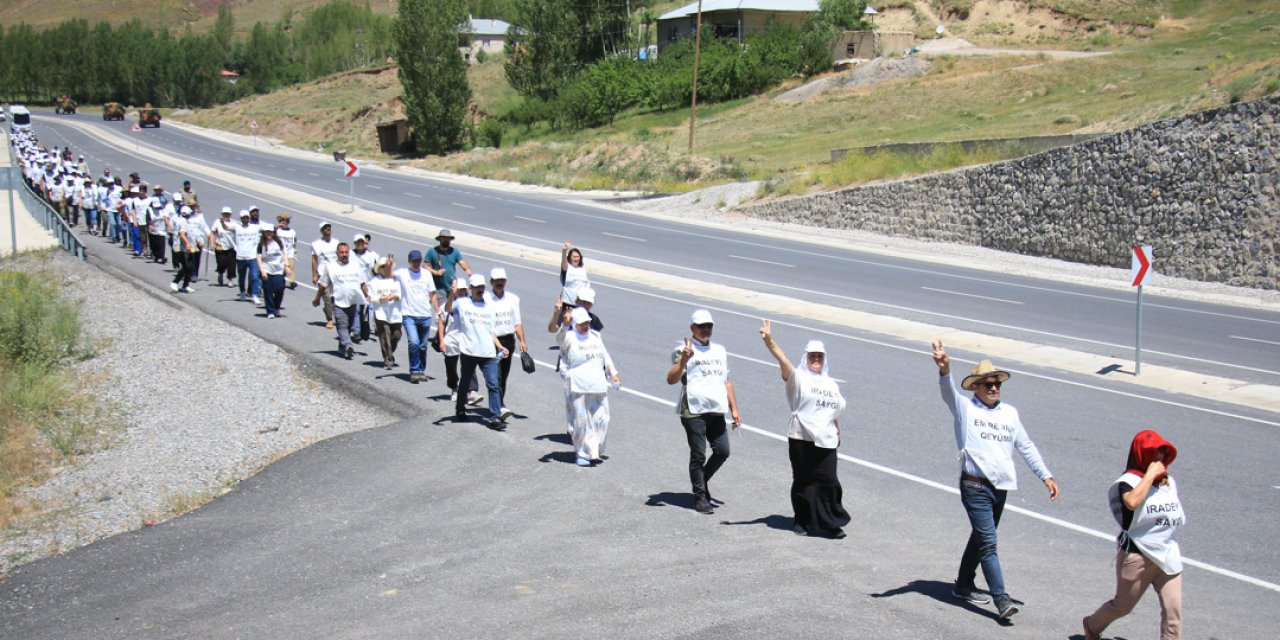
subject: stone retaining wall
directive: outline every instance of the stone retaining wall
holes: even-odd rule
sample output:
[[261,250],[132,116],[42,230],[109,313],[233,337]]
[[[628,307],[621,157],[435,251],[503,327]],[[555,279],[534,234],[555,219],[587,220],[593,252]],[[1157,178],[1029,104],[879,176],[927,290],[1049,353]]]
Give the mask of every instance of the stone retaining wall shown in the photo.
[[1280,289],[1280,128],[1280,98],[1269,98],[1162,121],[1084,143],[1010,161],[900,181],[766,203],[745,208],[744,213],[759,218],[974,245],[1091,264],[1128,267],[1132,245],[1153,245],[1156,271],[1165,275],[1265,289]]

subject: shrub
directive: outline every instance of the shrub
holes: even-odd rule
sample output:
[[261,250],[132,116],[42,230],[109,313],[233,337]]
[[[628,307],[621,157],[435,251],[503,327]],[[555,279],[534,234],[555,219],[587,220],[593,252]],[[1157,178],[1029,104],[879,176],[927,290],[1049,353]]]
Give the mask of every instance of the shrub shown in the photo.
[[501,147],[505,130],[505,126],[497,118],[486,118],[481,124],[478,131],[479,143],[483,146],[491,147],[496,149]]

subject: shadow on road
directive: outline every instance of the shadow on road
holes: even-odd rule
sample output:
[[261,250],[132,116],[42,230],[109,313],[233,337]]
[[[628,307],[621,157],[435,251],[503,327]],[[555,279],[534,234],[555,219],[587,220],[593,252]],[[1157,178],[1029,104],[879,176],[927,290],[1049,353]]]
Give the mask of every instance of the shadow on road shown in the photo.
[[565,433],[552,433],[550,434],[545,434],[534,437],[533,440],[547,441],[572,446],[572,441],[569,435]]
[[751,520],[737,521],[720,521],[721,525],[735,526],[744,525],[765,525],[769,528],[786,532],[791,533],[793,528],[793,517],[775,514]]
[[694,506],[694,496],[690,493],[664,492],[650,495],[646,502],[646,506],[673,506],[693,510]]
[[915,580],[903,586],[879,593],[868,594],[874,598],[883,598],[912,593],[928,596],[942,603],[950,605],[983,615],[996,620],[1003,625],[1011,625],[1012,621],[1004,620],[999,620],[996,611],[969,603],[952,595],[953,584],[949,582],[930,580]]

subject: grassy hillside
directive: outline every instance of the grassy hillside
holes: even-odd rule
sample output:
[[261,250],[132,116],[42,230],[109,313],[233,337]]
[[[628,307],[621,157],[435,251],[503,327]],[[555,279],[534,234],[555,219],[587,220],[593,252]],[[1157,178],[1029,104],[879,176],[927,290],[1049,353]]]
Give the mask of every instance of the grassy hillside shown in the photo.
[[[981,46],[1102,51],[1109,55],[1083,59],[1061,59],[1039,54],[993,57],[937,56],[925,75],[857,88],[838,89],[792,105],[772,100],[775,95],[800,83],[797,79],[767,95],[700,108],[695,156],[686,155],[688,111],[625,113],[612,126],[577,132],[507,130],[501,149],[485,149],[420,161],[427,166],[490,177],[584,188],[679,190],[744,178],[770,179],[770,188],[790,193],[998,159],[945,152],[927,161],[855,156],[841,167],[827,165],[830,149],[891,143],[1111,131],[1280,91],[1280,0],[886,0],[876,3],[880,28],[931,33],[936,24]],[[345,148],[357,154],[376,156],[373,124],[402,114],[395,71],[347,74],[195,114],[190,121],[243,132],[249,119],[258,119],[263,134],[302,148]],[[505,82],[500,59],[470,68],[470,82],[482,114],[504,114],[518,99]],[[321,0],[258,0],[241,5],[237,12],[286,2],[315,3]],[[681,3],[665,2],[654,6],[659,13]]]

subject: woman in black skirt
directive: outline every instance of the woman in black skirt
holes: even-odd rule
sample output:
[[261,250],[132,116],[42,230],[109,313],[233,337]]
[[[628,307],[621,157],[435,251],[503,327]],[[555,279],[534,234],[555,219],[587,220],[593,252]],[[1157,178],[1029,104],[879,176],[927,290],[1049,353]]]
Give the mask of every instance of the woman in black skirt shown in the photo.
[[762,321],[759,332],[767,348],[779,364],[791,412],[788,427],[789,454],[793,477],[790,495],[794,513],[794,532],[799,535],[844,538],[843,528],[851,521],[842,504],[842,489],[838,479],[837,450],[840,440],[839,417],[846,404],[835,380],[828,375],[826,353],[822,342],[814,339],[808,342],[799,368],[794,367],[772,338],[770,321]]

